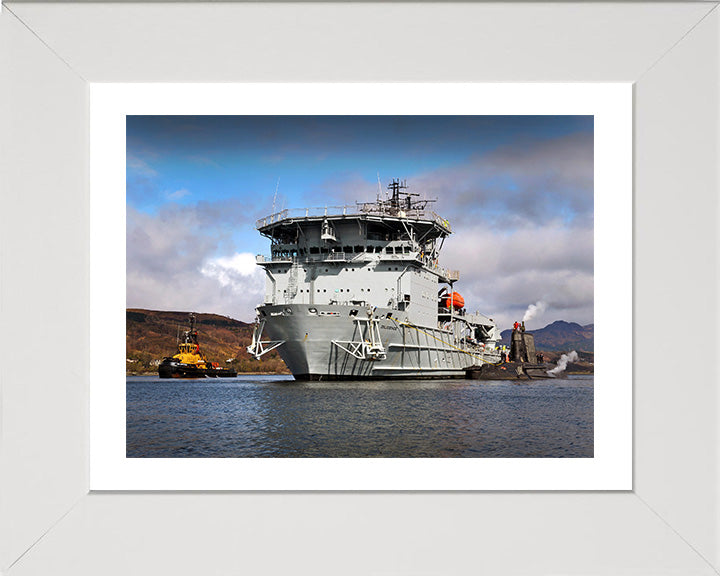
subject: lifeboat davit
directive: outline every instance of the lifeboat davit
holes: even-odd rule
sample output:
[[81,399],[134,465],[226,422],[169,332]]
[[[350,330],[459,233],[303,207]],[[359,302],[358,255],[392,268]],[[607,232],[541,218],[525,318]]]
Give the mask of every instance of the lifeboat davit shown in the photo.
[[465,304],[464,298],[460,294],[456,292],[451,292],[451,293],[444,295],[442,300],[442,304],[444,308],[450,308],[451,304],[454,309],[459,309],[464,308]]

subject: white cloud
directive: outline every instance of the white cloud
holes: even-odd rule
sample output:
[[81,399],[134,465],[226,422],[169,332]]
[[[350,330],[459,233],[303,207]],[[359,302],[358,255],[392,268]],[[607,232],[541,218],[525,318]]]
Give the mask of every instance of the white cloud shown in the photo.
[[258,281],[262,282],[263,277],[262,270],[257,266],[255,256],[250,253],[237,253],[230,257],[221,257],[209,259],[201,269],[201,273],[207,277],[216,279],[223,287],[229,286],[233,288],[240,288],[244,290],[247,285],[247,280]]
[[136,173],[136,174],[148,177],[153,177],[158,175],[157,171],[153,168],[144,160],[132,154],[128,154],[126,161],[127,167]]
[[[450,219],[456,232],[446,241],[441,258],[442,265],[462,271],[457,288],[465,297],[468,309],[490,314],[503,330],[521,319],[531,305],[546,304],[546,309],[527,321],[530,330],[559,319],[585,324],[593,322],[594,306],[593,169],[593,134],[580,134],[539,141],[529,139],[518,148],[500,148],[412,178],[410,183],[414,191],[440,200],[431,207]],[[262,202],[248,203],[246,197],[200,202],[193,208],[169,202],[154,217],[128,208],[127,246],[128,250],[127,284],[128,306],[214,312],[247,321],[252,320],[254,307],[262,301],[264,276],[250,252],[234,252],[237,230],[251,227],[252,221],[269,211],[274,191],[267,191]],[[302,196],[301,205],[325,205],[330,197],[336,203],[372,200],[377,186],[355,173],[336,174]],[[127,166],[148,177],[156,172],[140,159],[129,157]],[[169,199],[179,199],[190,193],[185,188],[166,194]],[[282,185],[277,200],[278,208],[284,204]]]
[[592,216],[594,176],[593,167],[593,133],[576,133],[545,140],[530,139],[470,157],[461,162],[421,174],[413,178],[413,188],[431,197],[438,198],[437,210],[457,225],[471,225],[477,222],[499,229],[518,229],[529,224],[535,225],[557,217],[584,220]]
[[593,322],[594,304],[593,230],[567,227],[558,222],[551,222],[543,225],[529,226],[511,233],[482,228],[460,229],[447,240],[441,258],[441,264],[461,272],[456,288],[464,297],[469,310],[478,310],[493,317],[502,329],[510,327],[514,321],[521,321],[531,304],[537,307],[539,301],[546,307],[527,322],[528,328],[539,328],[555,320],[565,320],[585,324]]
[[178,200],[191,194],[187,189],[180,189],[172,192],[166,192],[167,199],[171,200]]
[[534,304],[530,304],[527,309],[522,319],[523,322],[529,321],[534,319],[537,317],[542,317],[547,308],[547,304],[543,301],[539,301]]
[[149,215],[127,207],[127,307],[217,313],[248,322],[254,319],[254,308],[263,301],[264,276],[251,253],[241,253],[225,257],[215,256],[220,246],[228,244],[227,232],[221,227],[211,227],[212,235],[205,224],[206,213],[190,208],[182,210],[164,210],[155,215]]

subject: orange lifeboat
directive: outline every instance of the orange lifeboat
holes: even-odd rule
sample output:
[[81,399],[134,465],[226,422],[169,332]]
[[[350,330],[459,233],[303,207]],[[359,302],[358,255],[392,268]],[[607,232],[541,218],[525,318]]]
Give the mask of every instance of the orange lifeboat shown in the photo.
[[459,309],[464,308],[465,304],[464,298],[460,294],[456,292],[451,292],[451,293],[444,295],[442,302],[444,308],[450,308],[451,304],[454,309]]

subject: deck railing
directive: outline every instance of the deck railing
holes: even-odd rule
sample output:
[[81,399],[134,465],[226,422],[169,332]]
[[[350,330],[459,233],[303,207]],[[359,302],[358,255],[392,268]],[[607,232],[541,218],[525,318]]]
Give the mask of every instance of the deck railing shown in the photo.
[[[354,254],[339,252],[324,254],[310,254],[300,256],[274,255],[269,256],[257,254],[256,257],[256,263],[273,262],[280,262],[296,264],[305,262],[340,261],[356,261],[363,260],[363,256],[370,253],[356,253]],[[453,282],[459,280],[460,274],[459,270],[452,270],[438,265],[437,262],[425,257],[421,257],[419,253],[416,252],[408,254],[382,254],[383,260],[391,259],[400,261],[415,260],[422,262],[430,269],[434,271],[447,280]]]
[[328,216],[369,215],[400,218],[417,221],[422,220],[434,222],[451,233],[451,227],[449,221],[441,217],[433,211],[413,209],[403,213],[403,215],[391,213],[378,207],[363,205],[344,205],[340,206],[313,207],[298,209],[286,209],[269,215],[256,221],[257,229],[288,219],[303,218],[314,218]]

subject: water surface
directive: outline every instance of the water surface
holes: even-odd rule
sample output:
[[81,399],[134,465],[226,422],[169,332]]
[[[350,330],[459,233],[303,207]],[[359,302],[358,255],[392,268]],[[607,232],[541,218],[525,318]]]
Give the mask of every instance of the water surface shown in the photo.
[[161,380],[155,376],[127,377],[127,457],[593,457],[593,376],[572,376],[568,378],[519,384],[507,381],[482,382],[467,380],[447,380],[332,382],[296,382],[289,376],[240,376],[231,379]]

